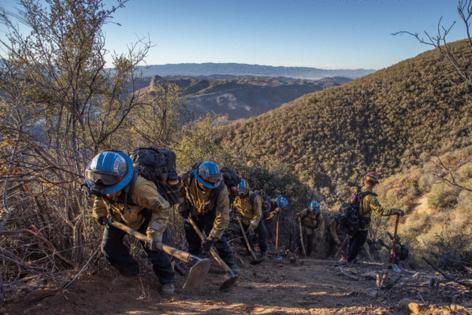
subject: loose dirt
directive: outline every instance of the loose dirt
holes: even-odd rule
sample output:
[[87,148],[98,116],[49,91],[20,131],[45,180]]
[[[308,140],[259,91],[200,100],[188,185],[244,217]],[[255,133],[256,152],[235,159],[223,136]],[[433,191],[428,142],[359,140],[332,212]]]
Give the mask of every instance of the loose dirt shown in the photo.
[[433,273],[406,271],[399,273],[389,272],[389,280],[383,289],[376,289],[376,277],[389,269],[380,264],[362,263],[352,267],[336,267],[334,261],[307,259],[294,261],[284,260],[281,264],[271,259],[258,266],[242,266],[238,285],[229,292],[221,292],[217,289],[223,278],[222,274],[209,273],[206,287],[195,291],[185,292],[180,288],[184,281],[183,277],[177,276],[177,291],[174,297],[163,297],[158,293],[159,285],[153,273],[142,276],[142,281],[134,280],[121,281],[116,279],[113,272],[84,276],[69,289],[50,296],[45,293],[0,307],[0,313],[9,314],[202,314],[407,314],[413,309],[423,314],[471,314],[471,293],[442,282],[438,289],[431,286],[432,279],[441,279]]

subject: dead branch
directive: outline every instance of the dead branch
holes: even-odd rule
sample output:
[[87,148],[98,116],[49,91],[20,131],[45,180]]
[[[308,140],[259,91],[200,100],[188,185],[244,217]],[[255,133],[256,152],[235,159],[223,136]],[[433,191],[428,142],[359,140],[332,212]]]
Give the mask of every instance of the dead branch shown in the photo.
[[46,245],[48,248],[52,253],[52,255],[56,256],[62,261],[71,267],[74,267],[75,265],[73,262],[66,258],[61,254],[59,252],[52,243],[43,236],[42,237],[41,233],[33,226],[32,225],[30,229],[24,229],[13,231],[0,231],[0,235],[9,236],[15,236],[23,234],[28,234],[35,237],[36,238]]
[[[6,215],[4,217],[0,217],[0,231],[4,229],[6,223],[11,215],[12,211],[12,210],[9,205],[8,194],[10,187],[10,182],[7,178],[4,182],[3,193],[3,197],[2,199],[3,203],[3,207],[5,211]],[[10,175],[12,172],[14,165],[14,158],[16,158],[17,152],[19,145],[20,136],[18,135],[17,140],[16,138],[15,144],[8,162],[7,170],[7,174]]]
[[434,265],[434,264],[424,257],[421,258],[432,268],[439,273],[447,280],[451,282],[454,282],[460,285],[464,286],[468,288],[472,288],[472,284],[466,283],[458,279],[452,277],[448,275],[443,271],[439,268]]
[[100,248],[100,245],[92,254],[87,261],[80,270],[72,279],[65,283],[62,287],[62,289],[66,289],[70,287],[81,275],[87,268],[89,265],[99,252]]
[[458,3],[457,10],[460,17],[465,26],[468,42],[470,47],[472,48],[471,26],[472,12],[472,0],[460,0]]
[[[425,30],[422,35],[408,31],[401,31],[392,33],[393,36],[402,35],[407,35],[413,37],[421,44],[433,47],[439,49],[439,51],[450,63],[466,84],[472,84],[471,79],[471,75],[466,68],[460,64],[457,57],[451,49],[447,39],[449,35],[456,23],[455,21],[448,26],[444,26],[443,21],[443,17],[441,17],[437,24],[436,34],[434,36]],[[457,6],[457,10],[460,17],[464,24],[469,45],[472,49],[471,27],[472,9],[472,0],[459,0]]]
[[337,269],[341,274],[350,279],[355,281],[359,281],[359,278],[351,274],[350,274],[343,269],[342,267],[338,267]]
[[396,284],[400,283],[399,282],[403,277],[400,275],[398,275],[395,279],[390,282],[382,287],[383,288],[381,289],[390,290],[394,288]]
[[449,179],[445,176],[440,178],[442,179],[442,180],[451,186],[459,188],[467,191],[472,192],[472,188],[470,188],[458,183],[454,174],[452,170],[446,166],[440,158],[439,156],[437,159],[441,168],[447,172],[451,179]]

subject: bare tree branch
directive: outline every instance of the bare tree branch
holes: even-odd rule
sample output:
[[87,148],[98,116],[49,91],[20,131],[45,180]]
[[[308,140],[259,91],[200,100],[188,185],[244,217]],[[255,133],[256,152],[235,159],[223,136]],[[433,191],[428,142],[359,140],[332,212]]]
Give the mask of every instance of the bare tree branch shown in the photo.
[[[449,61],[464,82],[470,85],[472,84],[471,75],[466,66],[461,65],[456,55],[451,49],[447,39],[450,33],[455,26],[456,22],[451,23],[449,26],[444,26],[443,21],[443,17],[441,17],[437,24],[436,34],[432,36],[429,32],[425,31],[423,36],[409,31],[401,31],[392,33],[393,36],[402,35],[407,35],[413,37],[421,44],[433,47],[439,49],[440,53]],[[471,31],[470,30],[472,14],[472,0],[458,0],[457,10],[459,15],[464,24],[469,46],[471,49],[472,47]]]
[[450,178],[450,179],[445,176],[441,176],[441,179],[451,186],[462,189],[467,191],[472,192],[472,188],[467,187],[464,185],[458,183],[455,176],[453,171],[444,164],[442,160],[438,157],[437,159],[441,168],[447,172]]

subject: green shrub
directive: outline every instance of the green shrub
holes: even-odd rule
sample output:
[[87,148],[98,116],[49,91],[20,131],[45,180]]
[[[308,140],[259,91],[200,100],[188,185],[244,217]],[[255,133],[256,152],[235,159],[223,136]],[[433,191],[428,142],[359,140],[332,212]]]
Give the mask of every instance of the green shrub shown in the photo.
[[437,183],[433,185],[429,194],[428,195],[428,202],[430,206],[434,209],[439,210],[452,209],[457,203],[457,197],[459,192],[458,189],[454,188],[450,186],[445,183],[441,182],[442,183]]
[[466,271],[466,268],[472,266],[472,234],[469,230],[467,233],[461,233],[461,231],[450,229],[446,229],[436,235],[429,245],[429,258],[437,263],[435,264],[444,269],[450,269],[462,271]]
[[419,177],[418,182],[418,189],[421,194],[423,194],[430,191],[433,184],[436,181],[434,175],[433,175],[429,173],[424,173]]

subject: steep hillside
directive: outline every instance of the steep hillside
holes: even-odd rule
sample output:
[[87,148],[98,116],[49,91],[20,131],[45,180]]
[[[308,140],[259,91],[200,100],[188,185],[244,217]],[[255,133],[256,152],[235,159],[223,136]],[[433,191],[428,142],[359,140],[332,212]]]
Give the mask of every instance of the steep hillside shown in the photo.
[[386,207],[406,207],[408,211],[400,226],[400,232],[402,236],[408,243],[417,261],[423,256],[436,260],[441,267],[451,269],[472,266],[472,145],[443,154],[438,157],[427,157],[422,166],[416,166],[383,180],[376,190]]
[[149,85],[167,83],[174,83],[180,87],[182,95],[182,100],[186,112],[185,115],[187,120],[202,116],[208,113],[213,113],[221,115],[227,115],[230,120],[252,117],[278,107],[283,104],[310,92],[319,91],[325,88],[339,85],[350,81],[350,79],[338,77],[322,79],[317,81],[282,78],[252,77],[219,76],[201,77],[169,77],[163,78],[157,76],[147,81]]
[[[429,51],[416,57],[347,84],[304,96],[280,108],[246,121],[237,123],[224,130],[223,142],[234,150],[267,167],[282,163],[288,165],[304,180],[314,182],[328,200],[334,200],[337,194],[344,197],[348,194],[347,187],[355,183],[359,175],[370,169],[378,169],[384,176],[392,174],[402,167],[407,167],[418,163],[420,156],[432,154],[453,147],[459,147],[471,143],[472,121],[472,103],[469,89],[459,79],[451,65],[436,51]],[[471,50],[462,42],[456,42],[451,48],[461,56],[459,62],[468,67],[472,67]]]
[[351,78],[358,78],[373,72],[373,70],[367,69],[339,69],[333,70],[305,67],[279,67],[263,65],[255,65],[235,63],[183,63],[179,64],[152,65],[140,67],[140,71],[146,76],[200,76],[223,75],[247,76],[282,77],[305,79],[317,79],[340,76]]

